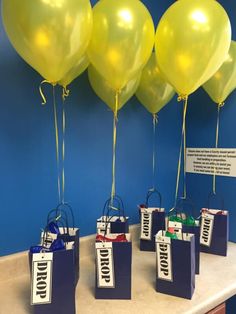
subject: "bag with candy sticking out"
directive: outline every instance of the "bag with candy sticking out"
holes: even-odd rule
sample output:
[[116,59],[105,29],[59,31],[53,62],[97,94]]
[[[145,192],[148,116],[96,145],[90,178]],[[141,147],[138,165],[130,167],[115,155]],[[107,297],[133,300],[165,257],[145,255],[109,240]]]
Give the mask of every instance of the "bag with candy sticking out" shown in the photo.
[[74,227],[74,220],[72,208],[69,209],[72,216],[72,227],[69,226],[67,211],[69,206],[68,204],[62,204],[48,213],[47,224],[41,235],[41,241],[40,245],[32,246],[29,252],[29,257],[31,276],[31,303],[33,306],[33,313],[38,314],[65,313],[72,314],[76,314],[75,299],[75,291],[79,276],[79,229]]
[[189,198],[181,198],[177,203],[175,207],[172,211],[169,212],[168,221],[168,227],[172,227],[174,228],[176,232],[194,234],[195,236],[195,268],[196,274],[200,274],[200,224],[199,220],[194,218],[194,213],[195,213],[193,201]]
[[156,238],[156,291],[162,293],[188,299],[192,298],[195,288],[195,244],[194,235],[180,232],[175,233],[174,228],[168,228],[167,231],[162,230],[157,233]]

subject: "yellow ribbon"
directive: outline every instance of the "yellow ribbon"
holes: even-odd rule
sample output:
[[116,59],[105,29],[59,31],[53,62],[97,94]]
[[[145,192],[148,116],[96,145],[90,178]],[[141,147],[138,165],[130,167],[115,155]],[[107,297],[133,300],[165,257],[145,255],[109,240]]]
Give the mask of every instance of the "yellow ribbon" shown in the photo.
[[54,121],[55,137],[56,151],[57,173],[57,181],[58,195],[59,203],[64,203],[65,185],[65,171],[64,167],[65,155],[65,142],[66,122],[66,116],[64,103],[67,96],[68,97],[70,91],[65,87],[63,87],[62,99],[63,99],[62,123],[62,153],[61,151],[62,157],[62,169],[60,173],[60,159],[59,138],[58,121],[58,117],[56,101],[55,88],[56,84],[50,82],[46,80],[44,80],[40,83],[39,90],[40,94],[42,98],[42,105],[46,105],[47,101],[42,88],[45,83],[52,85],[53,89],[53,103]]
[[116,193],[116,149],[117,131],[117,124],[118,118],[117,120],[118,112],[119,100],[119,96],[120,90],[116,91],[115,100],[115,107],[113,121],[113,149],[112,168],[112,179],[111,198],[111,205],[113,208],[113,200]]
[[53,84],[53,102],[54,120],[55,135],[56,151],[57,169],[57,179],[58,193],[59,203],[61,203],[61,191],[60,174],[60,163],[59,146],[59,139],[58,124],[57,111],[56,104],[55,91],[55,87]]
[[69,96],[70,92],[70,90],[66,87],[68,86],[63,86],[62,89],[62,95],[63,103],[68,96]]
[[[216,150],[218,148],[219,134],[220,118],[220,111],[221,107],[225,106],[224,105],[224,102],[220,103],[219,103],[217,107],[217,115],[216,132],[215,146]],[[213,182],[213,194],[216,194],[216,167],[214,167]]]
[[65,142],[66,124],[66,120],[65,103],[64,105],[65,100],[63,97],[63,104],[62,121],[62,202],[64,205],[65,199],[64,200],[65,190],[65,157]]
[[53,83],[49,81],[45,80],[44,80],[40,83],[39,87],[39,91],[42,99],[42,105],[44,105],[48,102],[47,101],[42,88],[44,84],[49,84],[53,86],[56,86],[56,83]]
[[156,128],[158,121],[158,116],[157,114],[153,114],[153,156],[152,160],[153,168],[153,186],[151,190],[154,190],[155,188],[155,180],[156,164]]
[[178,101],[184,101],[183,115],[182,130],[181,137],[181,141],[179,153],[178,167],[177,174],[176,183],[175,202],[175,207],[177,202],[179,189],[180,174],[181,168],[182,154],[182,150],[184,150],[184,180],[183,197],[181,198],[185,199],[186,197],[186,116],[188,101],[188,96],[186,95],[182,96],[180,96],[178,97]]

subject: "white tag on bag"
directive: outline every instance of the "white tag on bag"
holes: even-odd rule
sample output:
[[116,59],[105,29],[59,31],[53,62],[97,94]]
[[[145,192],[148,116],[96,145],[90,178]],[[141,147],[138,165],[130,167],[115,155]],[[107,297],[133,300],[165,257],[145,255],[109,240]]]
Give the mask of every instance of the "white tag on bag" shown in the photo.
[[47,304],[51,303],[52,295],[52,281],[53,259],[53,253],[49,252],[49,253],[44,252],[46,253],[36,253],[32,254],[32,267],[31,290],[31,303],[32,305],[41,304]]
[[96,250],[96,257],[97,277],[98,287],[101,288],[115,288],[114,264],[113,255],[113,251],[112,242],[104,242],[102,243],[100,242],[95,244]]
[[148,210],[146,209],[142,209],[141,212],[141,230],[140,239],[145,240],[152,240],[152,212],[148,212]]
[[[172,268],[171,247],[171,238],[167,237],[157,234],[156,239],[156,243],[157,271],[157,278],[168,281],[173,281]],[[159,232],[162,233],[162,231]]]
[[202,213],[201,229],[200,236],[200,244],[205,246],[210,247],[212,238],[213,227],[214,223],[214,215],[213,215],[206,213]]
[[168,223],[168,227],[170,228],[174,228],[174,232],[177,234],[181,234],[182,232],[182,224],[181,222],[169,221]]
[[97,222],[97,234],[110,234],[111,226],[111,224],[110,223],[102,222]]

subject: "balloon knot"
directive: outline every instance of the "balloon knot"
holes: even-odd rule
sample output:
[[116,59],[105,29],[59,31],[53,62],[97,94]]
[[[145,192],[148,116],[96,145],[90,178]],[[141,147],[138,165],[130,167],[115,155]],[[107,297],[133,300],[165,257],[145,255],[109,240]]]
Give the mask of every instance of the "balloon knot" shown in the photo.
[[225,104],[225,102],[220,102],[218,105],[220,108],[224,106]]
[[155,114],[153,114],[153,123],[156,125],[158,122],[158,116],[155,112]]
[[178,102],[187,100],[188,99],[188,95],[179,95],[177,99]]
[[63,100],[64,102],[65,100],[69,95],[70,93],[70,90],[66,87],[68,86],[63,86],[62,90],[63,90],[62,96]]

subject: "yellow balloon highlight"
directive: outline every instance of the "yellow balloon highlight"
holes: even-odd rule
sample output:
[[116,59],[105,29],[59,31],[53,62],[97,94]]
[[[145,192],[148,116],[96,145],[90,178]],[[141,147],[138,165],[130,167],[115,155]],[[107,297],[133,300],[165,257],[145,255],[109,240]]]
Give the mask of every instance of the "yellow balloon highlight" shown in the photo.
[[215,0],[179,0],[172,4],[162,17],[157,28],[155,45],[157,58],[160,69],[170,83],[180,95],[188,95],[192,93],[209,79],[219,68],[226,58],[230,46],[231,36],[231,25],[227,14],[221,5]]
[[[89,65],[88,70],[88,74],[90,83],[93,89],[99,98],[103,100],[112,110],[113,111],[115,111],[115,109],[116,91],[110,87],[108,83],[99,73],[92,65]],[[122,108],[127,101],[134,95],[138,87],[140,79],[140,73],[138,76],[132,79],[120,90],[119,95],[119,101],[118,110]]]
[[64,87],[66,87],[76,78],[84,72],[87,68],[89,64],[89,60],[86,54],[85,54],[73,68],[69,70],[69,71],[64,77],[63,79],[58,82],[58,84]]
[[137,0],[101,0],[93,7],[93,16],[94,24],[91,41],[88,50],[88,54],[90,61],[93,65],[114,90],[118,90],[125,86],[128,82],[140,72],[145,65],[149,58],[154,44],[154,27],[151,15],[141,1]]
[[92,29],[92,10],[89,0],[17,0],[2,0],[2,13],[4,26],[8,36],[12,44],[21,57],[37,71],[48,81],[52,83],[56,83],[66,75],[66,74],[84,54],[90,40]]
[[136,95],[138,99],[145,107],[150,113],[154,114],[160,111],[173,97],[175,93],[174,89],[166,80],[161,73],[157,64],[156,59],[155,53],[153,52],[147,64],[144,68],[142,72],[139,86],[137,90]]
[[203,87],[207,93],[208,93],[212,100],[218,104],[223,103],[229,95],[236,87],[236,42],[232,40],[228,55],[226,59],[220,68],[203,86]]

